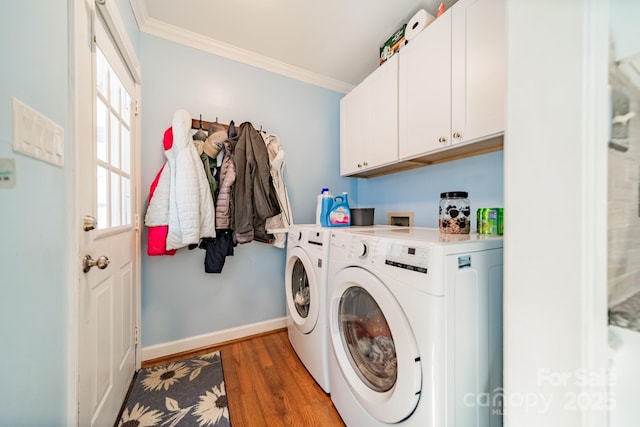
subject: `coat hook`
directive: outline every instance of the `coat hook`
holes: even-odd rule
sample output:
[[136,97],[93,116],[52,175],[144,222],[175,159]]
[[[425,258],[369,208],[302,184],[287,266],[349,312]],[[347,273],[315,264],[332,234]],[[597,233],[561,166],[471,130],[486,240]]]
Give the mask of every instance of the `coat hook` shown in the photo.
[[216,115],[216,118],[215,123],[218,123],[218,118]]
[[262,125],[260,125],[260,132],[262,132]]
[[203,128],[202,123],[202,114],[200,114],[199,123],[199,128],[201,129]]

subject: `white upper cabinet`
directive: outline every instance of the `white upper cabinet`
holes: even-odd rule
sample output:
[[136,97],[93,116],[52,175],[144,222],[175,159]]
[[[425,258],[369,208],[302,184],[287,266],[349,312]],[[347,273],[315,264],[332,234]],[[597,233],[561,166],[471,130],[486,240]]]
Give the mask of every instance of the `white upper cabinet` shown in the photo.
[[504,0],[460,0],[401,50],[399,96],[399,159],[410,159],[457,144],[482,140],[496,136],[504,131],[505,92],[506,88],[505,35],[505,10]]
[[504,133],[505,121],[506,75],[506,20],[505,0],[460,0],[458,7],[452,8],[452,83],[451,87],[452,99],[451,132],[453,144],[481,140]]
[[398,160],[398,116],[397,112],[398,92],[398,55],[394,55],[350,92],[340,100],[340,165],[341,175],[352,175],[393,163]]
[[407,158],[437,149],[450,143],[451,103],[451,12],[448,11],[432,23],[400,51],[399,80],[399,159]]
[[501,149],[504,130],[506,86],[506,43],[505,0],[459,0],[342,99],[340,107],[341,176],[370,177]]

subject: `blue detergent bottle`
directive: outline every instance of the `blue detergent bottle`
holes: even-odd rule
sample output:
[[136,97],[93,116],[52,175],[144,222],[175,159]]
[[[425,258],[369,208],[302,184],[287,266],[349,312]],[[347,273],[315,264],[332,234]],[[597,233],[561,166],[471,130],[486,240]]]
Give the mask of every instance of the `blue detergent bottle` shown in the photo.
[[350,226],[351,220],[350,209],[348,203],[348,196],[346,192],[343,192],[341,196],[337,196],[333,199],[333,203],[331,207],[329,212],[328,219],[329,226],[333,227],[344,226]]
[[334,200],[332,195],[327,188],[327,192],[323,188],[321,204],[320,225],[324,227],[328,227],[330,225],[328,221],[329,214],[333,204]]

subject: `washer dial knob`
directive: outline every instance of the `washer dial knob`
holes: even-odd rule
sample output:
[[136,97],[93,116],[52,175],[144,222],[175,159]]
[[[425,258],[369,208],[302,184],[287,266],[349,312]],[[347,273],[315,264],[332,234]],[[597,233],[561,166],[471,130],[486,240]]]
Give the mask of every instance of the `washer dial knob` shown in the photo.
[[365,258],[368,254],[368,246],[366,242],[362,241],[355,243],[354,251],[356,255],[360,258]]

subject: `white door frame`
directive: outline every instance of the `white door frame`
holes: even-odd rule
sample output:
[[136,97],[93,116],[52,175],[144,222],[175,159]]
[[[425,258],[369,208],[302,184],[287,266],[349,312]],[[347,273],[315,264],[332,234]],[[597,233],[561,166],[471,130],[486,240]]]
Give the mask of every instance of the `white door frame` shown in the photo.
[[[74,167],[69,173],[69,218],[71,234],[68,269],[69,274],[68,345],[68,388],[67,413],[68,425],[78,425],[79,381],[79,341],[80,337],[79,320],[79,298],[82,279],[80,244],[83,213],[78,202],[79,187],[82,179],[78,174],[81,159],[80,152],[80,145],[74,141],[91,140],[93,135],[92,109],[89,103],[93,101],[92,54],[91,37],[93,17],[99,8],[122,56],[135,82],[135,99],[141,99],[141,75],[137,58],[118,11],[114,3],[101,0],[69,1],[69,66],[71,82],[70,105],[70,138],[73,144],[74,158]],[[135,229],[140,229],[141,196],[140,177],[140,114],[138,105],[132,128],[136,133],[130,139],[137,142],[134,146],[133,160],[137,163],[135,179],[136,184],[132,197],[134,212]],[[139,238],[135,247],[133,280],[137,291],[135,313],[136,330],[140,332],[141,316],[141,243]],[[141,366],[140,344],[136,348],[136,370]]]
[[[607,152],[608,10],[608,0],[568,0],[564,2],[507,0],[507,83],[507,118],[504,150],[505,216],[504,349],[505,425],[522,427],[607,426],[607,413],[602,404],[607,397],[606,384],[585,381],[585,377],[607,381]],[[569,224],[560,218],[571,218]]]

